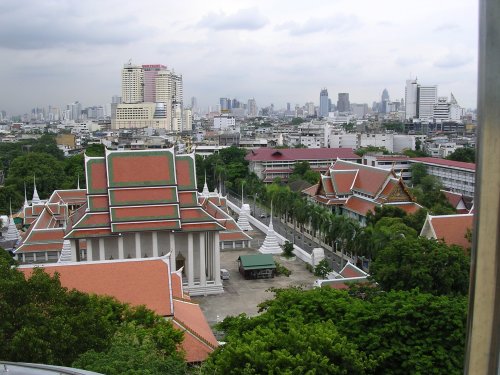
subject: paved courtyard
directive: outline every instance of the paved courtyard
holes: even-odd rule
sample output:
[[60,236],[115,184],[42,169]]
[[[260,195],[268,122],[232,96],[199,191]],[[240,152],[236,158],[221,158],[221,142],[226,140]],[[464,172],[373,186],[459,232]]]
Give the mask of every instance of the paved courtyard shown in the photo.
[[[202,296],[192,297],[193,301],[199,303],[210,325],[222,320],[229,315],[235,316],[241,313],[245,313],[250,316],[258,314],[258,304],[273,297],[273,293],[265,291],[271,287],[280,288],[291,286],[302,286],[306,288],[312,288],[313,282],[318,278],[306,269],[306,264],[302,261],[298,259],[291,261],[282,259],[279,255],[274,256],[274,259],[292,271],[291,277],[281,276],[270,279],[246,280],[242,277],[238,271],[238,267],[237,260],[240,255],[253,254],[258,253],[256,249],[246,248],[247,249],[225,250],[221,251],[221,268],[227,269],[230,273],[230,279],[223,281],[225,293],[213,296]],[[264,235],[258,231],[248,233],[257,241],[252,241],[252,243],[262,242]]]

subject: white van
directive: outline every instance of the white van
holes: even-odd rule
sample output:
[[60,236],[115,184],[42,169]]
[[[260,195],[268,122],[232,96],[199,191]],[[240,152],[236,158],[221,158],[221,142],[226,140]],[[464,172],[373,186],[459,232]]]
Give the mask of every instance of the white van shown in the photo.
[[229,280],[230,278],[230,274],[228,270],[226,269],[221,269],[220,272],[220,276],[222,280]]

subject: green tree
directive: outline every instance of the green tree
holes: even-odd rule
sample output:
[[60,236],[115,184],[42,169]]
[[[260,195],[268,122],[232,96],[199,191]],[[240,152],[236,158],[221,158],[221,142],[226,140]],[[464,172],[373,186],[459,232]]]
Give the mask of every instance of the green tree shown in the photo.
[[182,333],[173,329],[170,323],[163,321],[152,327],[146,327],[132,322],[123,324],[114,334],[108,348],[102,352],[98,352],[92,349],[82,354],[71,366],[110,375],[131,374],[186,374],[186,365],[181,354],[176,351],[176,347],[182,340]]
[[422,163],[415,163],[410,166],[411,175],[412,175],[411,181],[414,186],[420,184],[422,179],[428,175],[427,170],[424,164]]
[[35,141],[31,148],[31,152],[38,153],[43,153],[48,154],[60,160],[64,160],[64,152],[58,148],[56,141],[55,136],[51,134],[43,134],[39,139]]
[[100,157],[105,156],[105,148],[103,144],[99,144],[93,143],[94,144],[89,144],[85,149],[85,154],[90,157]]
[[379,251],[377,256],[370,266],[371,277],[385,290],[410,290],[418,287],[420,291],[440,295],[467,295],[469,282],[470,257],[466,250],[456,245],[449,246],[441,242],[421,237],[407,237],[405,238],[396,238]]
[[369,211],[366,216],[366,221],[367,225],[374,225],[383,218],[388,217],[403,218],[407,216],[406,212],[403,210],[401,208],[389,205],[385,205],[381,207],[375,206],[374,213],[371,211]]
[[292,119],[291,122],[292,125],[299,125],[304,122],[304,119],[299,117],[296,117]]
[[368,153],[383,153],[384,155],[389,154],[388,150],[384,147],[371,146],[367,146],[365,147],[361,147],[357,149],[353,152],[356,152],[354,153],[361,157]]
[[332,269],[329,265],[327,260],[323,259],[318,263],[314,269],[314,275],[321,278],[322,279],[326,279],[327,275],[332,271]]
[[85,188],[86,184],[85,171],[84,158],[84,154],[78,154],[73,156],[69,157],[64,160],[64,170],[66,177],[62,188],[67,189],[75,189],[78,185],[78,181],[80,181],[80,188]]
[[[273,373],[308,373],[306,367],[296,371],[287,368],[293,357],[304,358],[299,354],[292,355],[295,349],[286,352],[288,347],[310,348],[314,351],[327,352],[317,342],[318,337],[321,343],[325,336],[317,330],[315,336],[308,334],[306,329],[301,335],[282,336],[277,340],[275,334],[279,331],[287,333],[290,326],[306,327],[324,324],[332,334],[339,334],[330,346],[341,342],[343,347],[353,344],[365,366],[364,372],[371,374],[403,374],[416,373],[461,374],[464,357],[465,334],[467,303],[466,297],[437,296],[416,291],[398,291],[384,292],[374,287],[354,288],[348,291],[341,291],[327,287],[304,291],[298,288],[275,289],[275,298],[260,304],[260,315],[250,318],[243,315],[227,318],[218,326],[225,334],[226,345],[213,353],[205,373],[271,373],[265,370],[274,366]],[[328,356],[329,366],[345,366],[350,356]],[[351,374],[358,370],[340,368],[344,370],[335,373]],[[311,373],[328,373],[313,366]],[[279,360],[283,360],[287,367],[281,371]]]
[[8,176],[5,182],[6,186],[12,185],[19,191],[23,191],[25,183],[29,197],[33,192],[33,177],[36,176],[36,185],[40,198],[48,198],[54,190],[61,188],[66,178],[63,167],[63,162],[56,159],[55,157],[45,153],[35,153],[33,152],[20,156],[13,160],[10,167]]
[[300,319],[294,319],[276,326],[270,325],[260,326],[246,332],[240,337],[233,336],[227,344],[216,351],[203,368],[203,373],[208,374],[342,374],[366,374],[369,367],[374,365],[374,361],[370,360],[342,335],[338,331],[332,321],[302,324]]
[[0,186],[0,214],[5,215],[10,215],[10,206],[12,205],[13,212],[15,212],[23,206],[23,201],[24,199],[20,192],[14,186],[10,185],[11,186]]
[[293,244],[288,241],[284,241],[286,242],[282,245],[283,251],[282,256],[287,257],[285,258],[290,258],[294,256],[293,252],[294,248]]
[[463,147],[465,148],[458,148],[445,159],[456,161],[464,162],[475,163],[476,150],[472,148],[467,148]]

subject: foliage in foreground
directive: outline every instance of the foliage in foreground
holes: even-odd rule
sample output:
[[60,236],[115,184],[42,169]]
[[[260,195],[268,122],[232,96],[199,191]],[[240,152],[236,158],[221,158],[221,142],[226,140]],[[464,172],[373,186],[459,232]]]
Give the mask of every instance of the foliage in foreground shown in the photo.
[[[39,268],[34,269],[30,278],[26,279],[23,273],[11,267],[9,255],[0,247],[0,359],[8,361],[40,363],[69,366],[81,355],[90,350],[95,354],[83,355],[88,361],[79,363],[91,363],[90,358],[105,358],[110,363],[119,362],[126,353],[119,354],[123,341],[132,342],[139,337],[143,338],[142,344],[137,346],[143,349],[147,346],[149,350],[153,344],[158,352],[171,353],[165,360],[166,364],[176,362],[179,367],[185,366],[182,356],[175,350],[182,340],[182,333],[175,330],[171,324],[144,307],[133,307],[118,302],[113,298],[90,295],[73,290],[69,291],[61,285],[58,275],[52,277]],[[147,370],[150,362],[144,357],[141,366]],[[122,367],[120,373],[125,373],[128,367]],[[146,336],[152,338],[145,341]]]
[[384,292],[375,288],[354,288],[349,291],[341,291],[330,288],[319,288],[308,291],[291,288],[275,290],[275,298],[261,304],[262,315],[250,318],[244,315],[226,318],[219,326],[226,334],[226,345],[215,351],[204,368],[204,373],[251,374],[264,373],[287,374],[407,374],[412,373],[461,374],[464,356],[467,297],[436,296],[431,294],[421,293],[416,290]]

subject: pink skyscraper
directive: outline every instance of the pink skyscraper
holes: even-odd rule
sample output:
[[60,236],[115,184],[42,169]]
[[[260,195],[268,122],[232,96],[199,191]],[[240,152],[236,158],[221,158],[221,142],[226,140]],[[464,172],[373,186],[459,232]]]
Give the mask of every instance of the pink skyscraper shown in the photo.
[[166,65],[156,64],[151,65],[142,65],[143,70],[144,74],[144,102],[156,102],[156,77],[159,71],[163,71],[167,69]]

